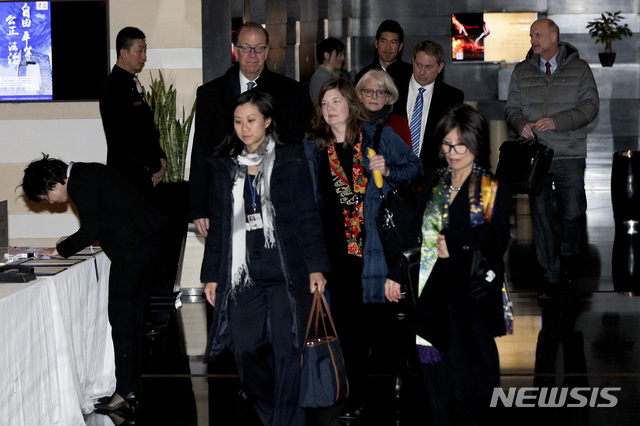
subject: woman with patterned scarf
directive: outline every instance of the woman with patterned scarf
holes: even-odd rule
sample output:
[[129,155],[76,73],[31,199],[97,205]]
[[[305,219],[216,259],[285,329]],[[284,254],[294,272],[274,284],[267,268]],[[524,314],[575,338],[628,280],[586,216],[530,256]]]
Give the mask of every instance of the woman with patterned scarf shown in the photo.
[[[346,419],[357,418],[361,412],[365,401],[367,355],[373,334],[378,330],[372,322],[377,319],[370,309],[373,305],[385,303],[384,284],[388,271],[375,220],[380,208],[380,193],[370,172],[378,169],[388,181],[399,186],[407,185],[421,176],[422,170],[420,161],[394,131],[385,125],[382,129],[379,152],[369,160],[367,153],[375,132],[375,126],[369,122],[352,84],[345,79],[335,78],[326,82],[321,88],[305,143],[305,148],[316,184],[316,198],[321,213],[324,237],[333,272],[328,275],[331,309],[342,346],[350,389],[342,416]],[[382,188],[386,193],[390,188],[386,185]]]
[[[441,156],[446,159],[448,166],[440,170],[433,181],[424,185],[432,190],[423,190],[422,213],[407,240],[413,243],[421,236],[421,243],[417,306],[412,320],[417,334],[416,341],[434,424],[443,425],[457,424],[453,416],[462,416],[467,424],[490,425],[496,423],[495,412],[489,406],[493,389],[500,386],[499,357],[494,337],[506,334],[508,325],[503,307],[504,264],[502,259],[509,242],[509,224],[510,196],[506,185],[496,179],[489,171],[489,135],[487,123],[481,114],[468,105],[461,105],[446,113],[437,126],[436,137],[441,141]],[[402,268],[395,264],[385,285],[386,297],[393,302],[400,301]],[[472,275],[472,264],[481,252],[492,267],[483,278],[481,287]]]
[[311,176],[301,144],[281,144],[275,131],[273,98],[265,92],[247,91],[238,98],[233,114],[234,133],[228,136],[210,160],[212,168],[212,214],[201,273],[207,300],[215,309],[204,361],[209,362],[224,350],[230,349],[235,358],[241,383],[263,424],[305,426],[305,412],[298,406],[304,327],[310,312],[313,290],[324,291],[325,281],[323,273],[330,269],[322,237],[320,220],[314,200]]

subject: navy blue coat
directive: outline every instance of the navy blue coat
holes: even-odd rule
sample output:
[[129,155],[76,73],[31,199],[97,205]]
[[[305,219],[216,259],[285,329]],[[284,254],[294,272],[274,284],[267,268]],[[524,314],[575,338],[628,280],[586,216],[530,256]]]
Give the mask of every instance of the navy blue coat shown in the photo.
[[[388,271],[381,240],[379,236],[375,220],[380,211],[381,201],[378,190],[372,177],[368,171],[369,163],[368,155],[364,155],[364,166],[368,179],[364,201],[365,240],[363,250],[363,271],[362,275],[363,301],[367,303],[385,303],[384,286]],[[383,126],[378,154],[383,155],[390,170],[390,175],[386,178],[383,190],[386,194],[391,188],[385,183],[387,179],[395,185],[406,186],[422,176],[422,168],[419,158],[415,156],[406,143],[388,126]],[[311,140],[305,140],[305,149],[315,181],[316,197],[321,214],[324,207],[318,182],[320,151],[316,150],[316,142]],[[363,134],[363,151],[367,153],[367,148],[371,147],[376,126],[365,121],[361,126]]]

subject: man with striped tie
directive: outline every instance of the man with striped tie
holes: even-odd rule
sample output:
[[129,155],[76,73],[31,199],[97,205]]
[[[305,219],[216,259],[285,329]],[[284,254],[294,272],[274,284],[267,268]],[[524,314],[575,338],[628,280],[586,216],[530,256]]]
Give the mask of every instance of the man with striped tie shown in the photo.
[[407,99],[397,101],[406,107],[406,117],[411,132],[412,146],[414,153],[420,157],[426,174],[440,165],[439,154],[440,141],[433,140],[436,126],[443,113],[451,107],[464,101],[464,93],[460,90],[446,84],[439,77],[444,67],[444,52],[442,47],[437,43],[428,40],[418,43],[413,50],[413,73],[408,83],[408,87],[399,88],[400,92],[407,93]]

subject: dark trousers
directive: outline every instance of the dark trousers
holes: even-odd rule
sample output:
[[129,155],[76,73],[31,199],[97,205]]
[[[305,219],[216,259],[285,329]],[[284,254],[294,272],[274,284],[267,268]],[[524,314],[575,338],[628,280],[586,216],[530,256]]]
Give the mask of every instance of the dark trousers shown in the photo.
[[340,262],[332,262],[333,273],[326,274],[330,291],[330,307],[342,349],[349,386],[349,395],[345,403],[347,411],[351,411],[365,402],[367,386],[367,363],[370,347],[368,338],[371,325],[367,323],[365,305],[362,298],[362,259],[354,256],[344,254]]
[[113,262],[110,269],[108,308],[109,319],[112,329],[112,337],[114,345],[116,373],[116,392],[122,396],[139,391],[139,382],[141,367],[141,355],[145,333],[145,314],[148,291],[157,266],[159,239],[159,232],[147,239],[135,249],[135,256],[125,262]]
[[492,426],[497,425],[498,412],[496,408],[490,408],[491,392],[478,394],[468,389],[473,387],[472,380],[456,379],[456,367],[445,361],[434,364],[421,364],[421,371],[428,399],[431,416],[431,425],[436,426],[453,426],[463,425]]
[[231,339],[231,349],[235,358],[240,380],[264,426],[305,425],[304,410],[298,406],[301,366],[300,350],[295,348],[293,331],[294,317],[291,307],[292,302],[284,282],[270,283],[255,282],[254,285],[237,293],[234,300],[229,300],[228,315],[229,332]]
[[[559,282],[560,267],[559,248],[564,256],[571,256],[579,254],[580,232],[580,217],[585,214],[587,206],[584,179],[585,159],[560,159],[552,161],[549,172],[540,195],[529,195],[533,229],[535,237],[537,259],[544,272],[545,278],[548,282]],[[556,242],[553,224],[553,185],[554,185],[561,217],[561,223],[562,227],[560,241]]]

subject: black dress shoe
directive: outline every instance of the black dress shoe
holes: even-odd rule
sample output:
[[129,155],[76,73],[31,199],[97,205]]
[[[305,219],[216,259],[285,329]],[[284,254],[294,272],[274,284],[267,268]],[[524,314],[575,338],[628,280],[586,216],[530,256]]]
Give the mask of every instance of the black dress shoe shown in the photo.
[[94,406],[100,404],[107,404],[112,398],[112,396],[102,396],[104,397],[98,398],[98,399]]
[[561,292],[561,287],[560,283],[556,282],[551,282],[545,281],[542,285],[538,294],[538,302],[544,302],[557,299]]
[[134,426],[136,423],[135,418],[128,418],[121,414],[117,412],[113,412],[108,414],[109,417],[114,424],[116,426]]
[[[121,398],[117,392],[105,402],[100,402],[106,398],[100,398],[94,406],[96,413],[105,414],[116,413],[128,418],[134,417],[137,411],[137,397],[134,392],[130,392]],[[115,399],[119,402],[114,402]]]
[[340,413],[339,418],[340,420],[349,425],[353,425],[362,415],[365,409],[365,405],[364,403],[354,408],[344,410]]

